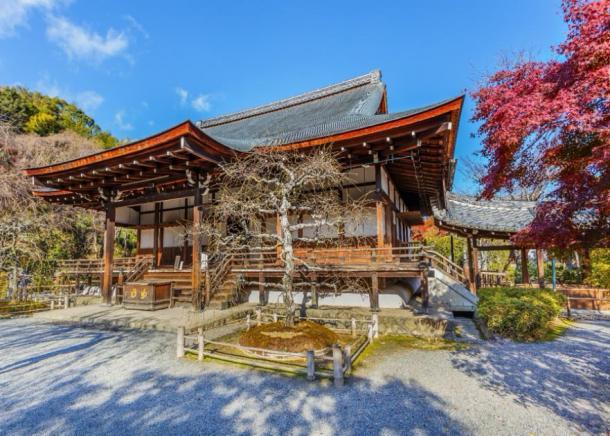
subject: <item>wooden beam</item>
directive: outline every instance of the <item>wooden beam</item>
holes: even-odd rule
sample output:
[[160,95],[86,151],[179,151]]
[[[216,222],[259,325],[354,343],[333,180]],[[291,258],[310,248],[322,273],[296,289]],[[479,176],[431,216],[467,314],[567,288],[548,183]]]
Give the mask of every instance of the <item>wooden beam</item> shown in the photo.
[[102,288],[102,294],[104,303],[110,305],[112,297],[113,262],[113,257],[115,233],[115,223],[116,213],[114,205],[111,203],[107,203],[105,213],[105,225],[103,251],[103,265]]
[[[191,276],[192,288],[192,303],[194,311],[198,311],[203,308],[201,290],[201,240],[199,230],[202,219],[202,212],[201,208],[202,202],[202,198],[199,180],[200,176],[199,172],[194,172],[193,177],[195,183],[194,194],[193,223],[192,244],[192,272]],[[209,290],[206,286],[205,305],[209,304],[210,299]]]
[[159,203],[155,203],[154,214],[153,221],[154,219],[153,230],[153,267],[159,267],[158,251],[159,243],[158,245],[159,239]]

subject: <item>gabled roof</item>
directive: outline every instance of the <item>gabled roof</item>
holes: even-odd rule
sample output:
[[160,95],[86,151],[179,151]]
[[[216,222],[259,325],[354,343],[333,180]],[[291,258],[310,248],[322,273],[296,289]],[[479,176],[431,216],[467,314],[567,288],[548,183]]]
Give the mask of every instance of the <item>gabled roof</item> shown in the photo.
[[433,109],[455,99],[449,99],[427,106],[390,114],[385,113],[385,86],[381,80],[381,73],[377,70],[368,74],[294,97],[278,101],[251,109],[200,121],[196,123],[204,133],[219,142],[239,151],[247,151],[258,146],[278,146],[325,137],[376,125],[403,118]]
[[536,202],[506,199],[478,200],[474,197],[447,192],[446,197],[447,208],[443,209],[433,205],[434,218],[441,227],[451,227],[463,230],[474,230],[488,232],[515,233],[530,223],[535,215]]

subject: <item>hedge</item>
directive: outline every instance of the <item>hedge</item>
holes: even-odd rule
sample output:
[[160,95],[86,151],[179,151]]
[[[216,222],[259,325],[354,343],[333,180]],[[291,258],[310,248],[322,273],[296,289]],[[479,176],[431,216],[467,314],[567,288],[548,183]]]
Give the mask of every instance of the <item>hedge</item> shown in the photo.
[[542,339],[550,328],[550,323],[558,317],[565,304],[565,296],[549,290],[510,288],[485,288],[478,291],[479,300],[477,311],[478,316],[484,321],[490,331],[499,335],[519,341],[528,341]]

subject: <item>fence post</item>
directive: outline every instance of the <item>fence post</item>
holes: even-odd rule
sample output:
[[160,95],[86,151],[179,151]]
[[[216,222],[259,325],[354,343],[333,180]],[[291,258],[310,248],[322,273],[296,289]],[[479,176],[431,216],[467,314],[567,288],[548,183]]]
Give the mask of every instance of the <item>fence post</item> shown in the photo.
[[351,356],[351,345],[346,345],[344,349],[343,356],[344,361],[345,365],[345,373],[347,374],[351,374],[352,365]]
[[256,309],[256,313],[257,325],[259,326],[261,325],[262,317],[262,312],[260,308],[258,308]]
[[339,346],[335,344],[332,349],[333,357],[333,372],[334,386],[339,387],[343,386],[344,382],[343,375],[343,354]]
[[55,309],[55,302],[56,301],[52,300],[51,301],[50,309],[53,310]]
[[65,309],[69,308],[69,293],[64,295],[64,307]]
[[275,311],[273,314],[273,322],[277,322],[278,318],[277,314]]
[[378,314],[374,313],[372,316],[373,326],[373,336],[376,340],[379,336],[379,321]]
[[251,326],[251,318],[249,312],[246,317],[246,324],[247,330],[249,330]]
[[204,344],[205,346],[203,332],[203,327],[199,327],[198,330],[198,359],[199,361],[203,361],[204,355]]
[[177,350],[176,354],[178,358],[184,357],[185,353],[184,346],[184,340],[185,328],[183,327],[178,327],[177,332]]
[[351,334],[354,338],[356,335],[356,320],[353,316],[351,319]]
[[372,324],[369,324],[368,327],[367,331],[367,335],[369,342],[372,342],[373,340],[373,328]]
[[305,353],[307,353],[306,357],[307,361],[307,380],[311,381],[315,380],[315,367],[314,352],[313,350],[309,350]]

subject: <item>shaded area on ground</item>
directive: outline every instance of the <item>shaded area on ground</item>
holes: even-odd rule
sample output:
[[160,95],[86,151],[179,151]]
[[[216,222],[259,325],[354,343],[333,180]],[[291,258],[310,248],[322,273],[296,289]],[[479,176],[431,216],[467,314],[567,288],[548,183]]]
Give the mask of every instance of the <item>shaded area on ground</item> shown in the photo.
[[595,433],[602,433],[610,429],[610,322],[580,322],[567,330],[565,334],[551,342],[529,343],[517,343],[506,340],[488,343],[482,347],[473,347],[463,353],[453,355],[452,360],[454,366],[470,376],[486,389],[490,389],[499,394],[515,396],[515,400],[527,406],[533,404],[545,407]]

